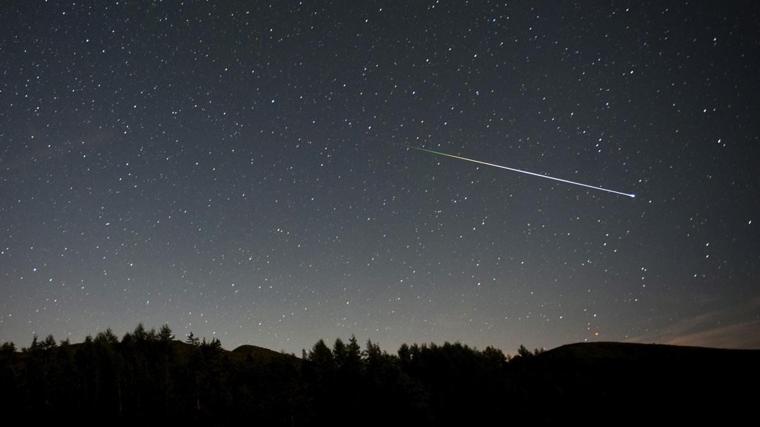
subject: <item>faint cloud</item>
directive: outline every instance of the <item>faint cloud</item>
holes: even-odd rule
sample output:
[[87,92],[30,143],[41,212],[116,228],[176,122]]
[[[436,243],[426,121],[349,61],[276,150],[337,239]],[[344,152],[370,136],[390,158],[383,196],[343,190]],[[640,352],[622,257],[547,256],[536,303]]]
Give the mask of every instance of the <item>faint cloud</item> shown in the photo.
[[746,349],[760,349],[760,319],[757,315],[757,311],[760,306],[760,298],[751,298],[745,305],[728,310],[713,311],[681,319],[663,328],[658,333],[629,338],[629,342],[651,342],[675,345]]
[[[0,157],[0,174],[7,173],[32,170],[38,168],[46,167],[47,163],[60,161],[60,157],[89,155],[95,153],[112,144],[118,135],[111,129],[93,129],[86,132],[76,133],[74,137],[62,137],[63,142],[56,140],[54,144],[51,137],[41,137],[30,141],[23,149],[13,150],[11,157]],[[36,131],[30,131],[32,135],[41,133]]]
[[727,348],[760,349],[760,320],[746,322],[726,325],[673,337],[669,340],[665,344]]

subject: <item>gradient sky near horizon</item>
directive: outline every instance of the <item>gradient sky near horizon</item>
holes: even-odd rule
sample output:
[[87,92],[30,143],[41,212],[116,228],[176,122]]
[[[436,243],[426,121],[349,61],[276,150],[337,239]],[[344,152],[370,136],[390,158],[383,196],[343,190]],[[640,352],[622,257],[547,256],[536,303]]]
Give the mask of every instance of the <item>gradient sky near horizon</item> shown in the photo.
[[[480,347],[492,345],[511,353],[520,345],[546,348],[586,340],[658,342],[760,348],[760,78],[760,5],[751,1],[706,2],[284,1],[279,2],[5,1],[0,4],[0,340],[27,346],[34,334],[77,340],[110,326],[121,335],[139,322],[156,327],[168,322],[177,335],[217,336],[228,349],[246,343],[298,353],[320,338],[369,338],[393,352],[401,342],[459,341]],[[634,199],[412,150],[410,145],[636,194]]]

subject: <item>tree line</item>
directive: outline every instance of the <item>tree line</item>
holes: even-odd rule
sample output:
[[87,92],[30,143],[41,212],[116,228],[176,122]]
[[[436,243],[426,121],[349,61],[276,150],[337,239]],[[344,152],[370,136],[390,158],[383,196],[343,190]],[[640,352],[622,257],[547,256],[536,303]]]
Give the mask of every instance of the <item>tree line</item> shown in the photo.
[[512,358],[492,346],[481,350],[459,343],[402,345],[395,353],[388,353],[369,340],[362,347],[354,337],[329,344],[321,339],[299,357],[252,346],[242,346],[230,352],[223,349],[218,339],[199,338],[192,334],[178,341],[168,326],[148,330],[140,325],[120,339],[109,329],[78,343],[34,338],[30,346],[19,350],[11,342],[0,345],[0,410],[7,420],[25,420],[32,424],[65,420],[81,424],[115,425],[156,424],[216,425],[251,424],[299,426],[318,425],[464,425],[527,422],[545,424],[585,422],[624,423],[647,423],[653,421],[693,421],[741,419],[758,396],[754,386],[760,381],[760,351],[739,351],[618,343],[595,343],[566,346],[545,353],[521,347]]
[[389,354],[369,340],[362,348],[353,336],[347,342],[337,338],[331,346],[321,339],[300,357],[268,351],[225,351],[218,339],[200,339],[191,333],[184,341],[177,340],[167,324],[155,331],[139,325],[120,339],[109,329],[75,345],[66,340],[59,343],[51,336],[39,341],[36,336],[29,347],[17,350],[14,344],[5,342],[0,350],[0,401],[7,410],[21,416],[70,415],[87,414],[101,420],[182,419],[192,423],[224,424],[240,419],[279,425],[310,425],[330,421],[335,425],[337,413],[344,420],[368,418],[365,423],[379,425],[402,419],[425,423],[465,416],[471,420],[474,414],[496,414],[505,406],[499,401],[507,390],[504,375],[509,361],[534,355],[522,346],[516,358],[509,358],[496,348],[488,347],[481,351],[463,344],[402,345],[396,354]]

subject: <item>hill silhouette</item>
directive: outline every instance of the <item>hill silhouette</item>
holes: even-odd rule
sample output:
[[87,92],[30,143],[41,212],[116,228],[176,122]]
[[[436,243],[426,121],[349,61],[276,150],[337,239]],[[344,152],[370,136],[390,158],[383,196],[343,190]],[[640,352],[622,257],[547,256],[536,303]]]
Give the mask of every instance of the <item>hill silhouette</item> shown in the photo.
[[514,357],[492,347],[480,350],[458,343],[403,345],[391,355],[369,341],[362,348],[354,337],[345,342],[339,338],[329,347],[322,339],[299,357],[247,344],[227,352],[216,339],[208,341],[190,335],[186,341],[176,341],[167,325],[157,331],[139,326],[119,340],[109,329],[80,343],[56,342],[52,336],[19,350],[7,342],[0,351],[0,408],[8,419],[28,420],[39,423],[63,419],[81,424],[146,424],[223,425],[253,424],[276,425],[468,425],[486,422],[552,424],[611,424],[735,422],[753,415],[760,375],[760,351],[718,349],[606,342],[573,344],[546,351],[530,351],[522,346]]
[[299,364],[301,360],[294,356],[286,353],[278,352],[265,348],[253,345],[242,345],[229,352],[229,357],[230,357],[239,361],[251,361],[257,363],[269,363],[274,360],[278,360],[295,364]]

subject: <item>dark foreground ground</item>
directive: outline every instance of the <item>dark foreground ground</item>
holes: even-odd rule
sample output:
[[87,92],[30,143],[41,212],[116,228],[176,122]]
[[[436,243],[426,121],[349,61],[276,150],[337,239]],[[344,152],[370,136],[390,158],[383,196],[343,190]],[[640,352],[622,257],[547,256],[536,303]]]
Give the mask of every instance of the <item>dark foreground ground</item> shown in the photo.
[[577,424],[632,425],[706,423],[734,424],[757,420],[760,401],[760,350],[731,350],[620,343],[593,343],[568,345],[544,352],[530,352],[522,348],[519,355],[509,358],[497,349],[478,350],[459,344],[401,346],[396,354],[389,354],[369,342],[363,349],[353,340],[328,346],[322,340],[300,358],[254,346],[243,346],[231,351],[223,350],[218,342],[177,341],[168,333],[146,332],[140,327],[120,340],[108,332],[79,344],[55,343],[52,338],[19,351],[6,343],[0,355],[0,409],[5,420],[18,420],[31,425],[55,422],[107,425],[453,425]]

